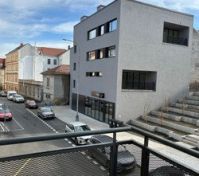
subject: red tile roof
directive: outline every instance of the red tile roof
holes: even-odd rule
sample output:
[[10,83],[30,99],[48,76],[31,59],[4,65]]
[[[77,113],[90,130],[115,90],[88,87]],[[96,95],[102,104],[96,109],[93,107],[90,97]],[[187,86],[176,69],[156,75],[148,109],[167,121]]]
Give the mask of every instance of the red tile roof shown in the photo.
[[40,55],[53,56],[57,57],[58,56],[64,53],[65,52],[67,51],[65,49],[53,48],[41,47],[37,47]]
[[70,73],[70,66],[68,65],[61,65],[54,68],[46,70],[48,71],[42,72],[43,75],[69,75]]

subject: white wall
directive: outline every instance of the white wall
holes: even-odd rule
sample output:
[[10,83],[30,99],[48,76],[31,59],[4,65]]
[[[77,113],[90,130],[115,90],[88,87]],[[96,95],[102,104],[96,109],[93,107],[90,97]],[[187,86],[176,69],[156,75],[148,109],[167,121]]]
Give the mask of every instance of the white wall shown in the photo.
[[[119,43],[119,56],[117,84],[116,117],[117,119],[126,121],[137,117],[143,114],[159,107],[165,103],[165,100],[173,100],[177,97],[188,93],[188,87],[190,78],[191,66],[192,29],[193,23],[193,17],[188,15],[177,13],[163,9],[150,6],[134,1],[121,1],[121,11]],[[128,90],[122,90],[122,69],[131,70],[156,71],[157,73],[156,91]],[[189,47],[180,45],[163,43],[163,26],[165,21],[181,25],[188,26],[190,34],[189,37]]]
[[67,51],[63,53],[63,54],[59,56],[59,65],[64,65],[62,64],[70,65],[70,50],[67,50]]

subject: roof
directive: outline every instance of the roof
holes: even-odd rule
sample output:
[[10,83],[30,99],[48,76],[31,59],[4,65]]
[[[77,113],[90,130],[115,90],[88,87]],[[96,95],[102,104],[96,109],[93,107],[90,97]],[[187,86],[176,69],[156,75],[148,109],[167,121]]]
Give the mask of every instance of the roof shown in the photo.
[[[135,3],[140,4],[154,8],[159,9],[166,11],[169,11],[175,13],[184,15],[188,16],[193,17],[193,15],[188,13],[182,12],[175,10],[170,9],[163,7],[147,3],[138,1],[139,0],[129,0],[127,1],[131,1]],[[73,27],[75,27],[84,22],[88,19],[102,11],[106,9],[113,4],[118,2],[118,0],[112,0],[114,1],[105,6],[100,10],[95,11],[94,13],[89,16],[86,16],[86,19],[81,21],[81,20]],[[122,1],[124,0],[119,0]]]
[[8,55],[18,50],[24,46],[24,44],[22,42],[19,46],[12,50],[8,53],[5,55]]
[[50,69],[49,69],[46,71],[42,72],[43,75],[69,75],[70,73],[70,66],[68,65],[61,65],[54,68]]
[[55,48],[40,47],[37,47],[38,50],[40,55],[55,56],[56,57],[64,53],[65,52],[67,51],[65,49]]

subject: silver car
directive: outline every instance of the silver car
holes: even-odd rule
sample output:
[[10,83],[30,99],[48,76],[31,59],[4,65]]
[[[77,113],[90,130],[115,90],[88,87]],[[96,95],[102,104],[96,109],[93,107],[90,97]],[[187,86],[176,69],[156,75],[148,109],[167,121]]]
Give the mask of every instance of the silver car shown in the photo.
[[24,97],[18,94],[14,94],[16,95],[13,95],[13,99],[12,100],[17,103],[24,103],[25,100]]
[[[67,123],[65,129],[65,131],[66,133],[71,132],[79,132],[90,131],[91,129],[90,130],[89,126],[82,122],[70,122],[72,123]],[[90,136],[81,136],[79,137],[75,137],[71,139],[75,142],[76,145],[82,145],[87,144],[87,141],[92,137]]]

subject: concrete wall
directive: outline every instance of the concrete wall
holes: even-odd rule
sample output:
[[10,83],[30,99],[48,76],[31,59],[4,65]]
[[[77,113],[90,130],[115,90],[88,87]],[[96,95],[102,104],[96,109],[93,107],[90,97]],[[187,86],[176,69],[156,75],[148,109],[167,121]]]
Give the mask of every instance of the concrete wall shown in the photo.
[[191,82],[197,81],[198,83],[199,81],[199,31],[193,30],[193,35],[192,50],[192,77]]
[[[117,119],[126,121],[130,119],[134,119],[143,114],[159,107],[165,103],[165,100],[172,100],[187,93],[190,78],[191,64],[192,31],[193,21],[193,17],[191,16],[178,13],[133,1],[121,1],[121,11],[119,45],[119,57],[117,77],[117,92],[116,117]],[[122,90],[121,86],[122,84],[122,69],[131,70],[156,71],[157,75],[156,91],[136,90]],[[168,22],[181,25],[188,26],[189,28],[189,47],[185,46],[173,44],[163,43],[163,28],[164,22]]]
[[[50,100],[52,101],[54,100],[54,96],[55,86],[54,88],[55,84],[55,81],[54,76],[49,75],[45,75],[43,81],[43,100],[49,100],[47,97],[46,99],[46,94],[49,94],[50,95]],[[49,86],[47,86],[47,80],[49,77]]]
[[[99,91],[105,93],[105,100],[112,102],[116,102],[116,96],[117,76],[116,78],[117,72],[117,62],[118,58],[116,57],[104,59],[100,59],[91,61],[87,61],[87,52],[90,51],[115,45],[116,45],[116,54],[118,49],[118,37],[119,35],[118,30],[105,34],[102,36],[95,38],[91,40],[87,40],[87,32],[92,29],[97,27],[115,18],[119,18],[120,14],[119,5],[121,1],[116,1],[116,2],[107,7],[106,10],[102,10],[95,14],[89,17],[89,18],[75,26],[74,31],[74,45],[77,45],[77,53],[74,54],[73,49],[71,51],[71,57],[70,61],[71,67],[71,85],[73,85],[73,80],[78,80],[79,86],[79,94],[87,96],[91,96],[91,91]],[[86,73],[91,71],[100,71],[103,73],[103,77],[86,77]],[[75,61],[77,64],[77,70],[73,72],[73,64]],[[71,88],[71,93],[76,93],[76,88]]]

